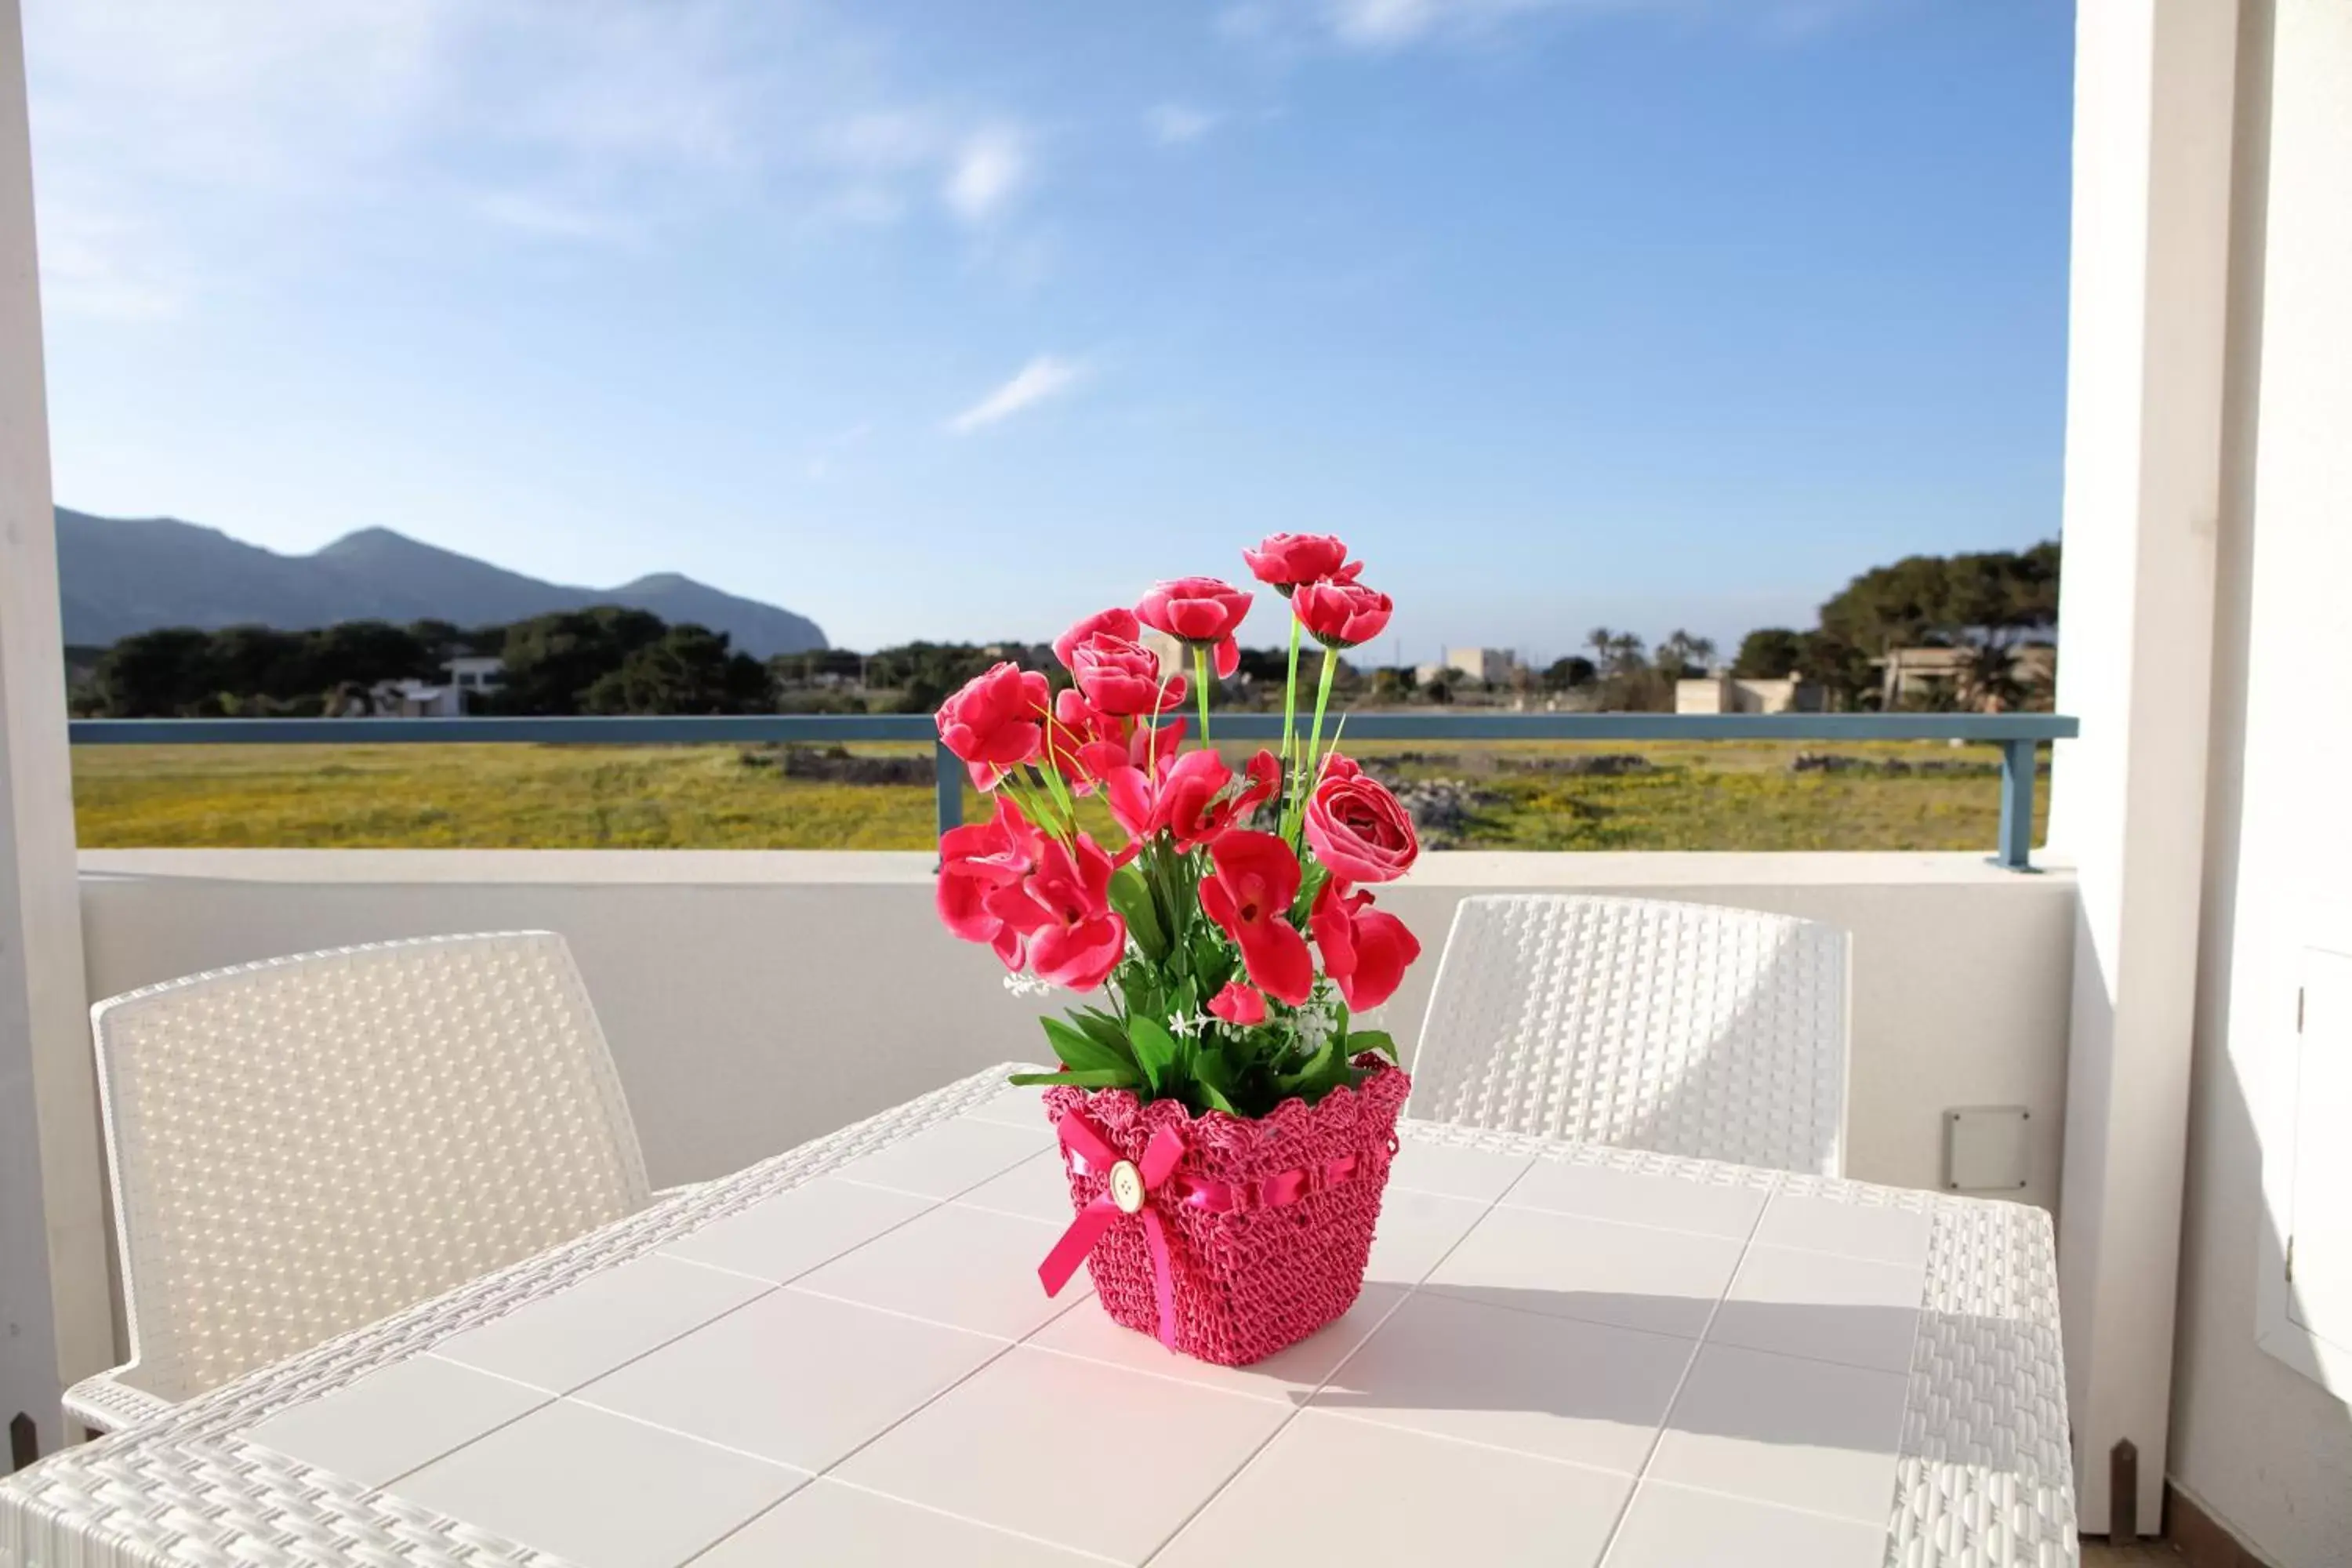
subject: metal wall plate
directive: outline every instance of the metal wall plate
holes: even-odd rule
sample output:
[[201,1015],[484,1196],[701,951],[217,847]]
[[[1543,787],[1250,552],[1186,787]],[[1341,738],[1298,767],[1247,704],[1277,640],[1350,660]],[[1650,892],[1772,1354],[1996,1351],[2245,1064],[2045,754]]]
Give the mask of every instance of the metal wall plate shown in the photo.
[[1946,1152],[1946,1188],[1955,1191],[1995,1193],[2012,1192],[2028,1186],[2030,1162],[2030,1112],[2022,1107],[1955,1108],[1945,1112]]

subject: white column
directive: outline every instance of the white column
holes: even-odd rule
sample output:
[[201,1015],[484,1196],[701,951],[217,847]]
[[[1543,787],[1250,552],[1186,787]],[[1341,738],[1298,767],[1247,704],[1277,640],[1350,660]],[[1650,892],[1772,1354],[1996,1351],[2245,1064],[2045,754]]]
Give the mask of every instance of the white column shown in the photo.
[[0,0],[0,1426],[24,1412],[35,1417],[43,1453],[61,1443],[60,1384],[110,1364],[112,1342],[104,1248],[101,1171],[88,1033],[66,715],[21,24],[17,0]]
[[2080,891],[2059,1240],[2070,1398],[2084,1529],[2104,1534],[2111,1526],[2110,1452],[2123,1439],[2137,1448],[2137,1529],[2155,1531],[2166,1458],[2200,890],[2209,696],[2213,658],[2215,531],[2220,506],[2237,5],[2234,0],[2086,0],[2078,10],[2059,710],[2081,718],[2081,739],[2060,744],[2053,784],[2052,857],[2074,864]]

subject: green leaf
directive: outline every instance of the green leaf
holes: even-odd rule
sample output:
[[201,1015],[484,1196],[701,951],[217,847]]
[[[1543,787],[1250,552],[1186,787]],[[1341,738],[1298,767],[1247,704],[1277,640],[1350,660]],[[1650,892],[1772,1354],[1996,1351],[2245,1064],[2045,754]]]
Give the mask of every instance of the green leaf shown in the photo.
[[1074,1071],[1118,1070],[1132,1082],[1138,1075],[1138,1063],[1129,1052],[1093,1037],[1062,1019],[1048,1016],[1040,1020],[1057,1058]]
[[1131,1054],[1128,1049],[1124,1025],[1117,1018],[1096,1008],[1082,1008],[1072,1014],[1071,1018],[1077,1027],[1094,1040],[1118,1052],[1124,1059],[1131,1060]]
[[1380,1030],[1354,1030],[1348,1035],[1345,1054],[1351,1057],[1365,1051],[1376,1051],[1385,1056],[1392,1062],[1399,1061],[1397,1048],[1391,1037],[1388,1032]]
[[1136,864],[1131,862],[1113,873],[1108,896],[1114,909],[1126,920],[1129,933],[1143,951],[1155,959],[1165,958],[1169,946],[1168,936],[1150,887]]
[[1099,1068],[1053,1073],[1025,1073],[1011,1075],[1007,1082],[1017,1087],[1068,1085],[1084,1088],[1132,1088],[1139,1081],[1133,1070],[1129,1068]]
[[1130,1018],[1129,1026],[1129,1040],[1137,1062],[1155,1094],[1164,1093],[1180,1056],[1177,1041],[1162,1024],[1147,1016],[1138,1016]]
[[1296,1072],[1276,1076],[1276,1087],[1286,1094],[1297,1093],[1311,1100],[1338,1080],[1337,1075],[1345,1073],[1346,1060],[1336,1034],[1325,1039],[1321,1046]]
[[1194,1075],[1202,1098],[1210,1108],[1240,1115],[1231,1097],[1234,1091],[1233,1070],[1229,1060],[1218,1047],[1203,1042],[1195,1054],[1193,1062]]

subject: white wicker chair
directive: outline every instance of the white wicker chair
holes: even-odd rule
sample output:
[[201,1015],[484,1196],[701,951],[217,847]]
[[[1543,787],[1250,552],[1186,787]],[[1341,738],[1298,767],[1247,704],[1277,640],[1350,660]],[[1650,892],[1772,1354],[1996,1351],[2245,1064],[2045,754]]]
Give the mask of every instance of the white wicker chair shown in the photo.
[[68,1416],[100,1432],[135,1424],[210,1388],[645,1207],[651,1196],[629,1110],[588,996],[560,935],[519,931],[391,942],[300,955],[193,976],[98,1003],[92,1013],[131,1360],[67,1392]]
[[1739,909],[1620,898],[1508,894],[1465,899],[1444,946],[1415,1061],[1408,1113],[1442,1121],[1822,1174],[1842,1174],[1848,1001],[1846,933],[1820,922]]

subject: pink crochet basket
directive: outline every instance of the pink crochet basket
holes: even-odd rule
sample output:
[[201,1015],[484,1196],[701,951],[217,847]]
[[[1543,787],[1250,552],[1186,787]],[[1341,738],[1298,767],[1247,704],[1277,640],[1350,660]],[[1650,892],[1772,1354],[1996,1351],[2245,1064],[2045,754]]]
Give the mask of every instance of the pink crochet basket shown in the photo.
[[[1358,1064],[1373,1069],[1359,1088],[1335,1089],[1313,1106],[1294,1098],[1259,1120],[1211,1111],[1195,1116],[1176,1100],[1139,1104],[1130,1091],[1052,1088],[1044,1098],[1048,1116],[1060,1131],[1075,1210],[1113,1202],[1120,1211],[1095,1242],[1087,1262],[1101,1304],[1114,1321],[1202,1361],[1235,1366],[1259,1361],[1310,1335],[1349,1310],[1360,1290],[1396,1141],[1395,1125],[1411,1084],[1406,1072],[1370,1056]],[[1153,1171],[1152,1144],[1172,1132],[1182,1152],[1146,1191],[1139,1170]],[[1154,1256],[1153,1229],[1164,1242],[1166,1280]]]

